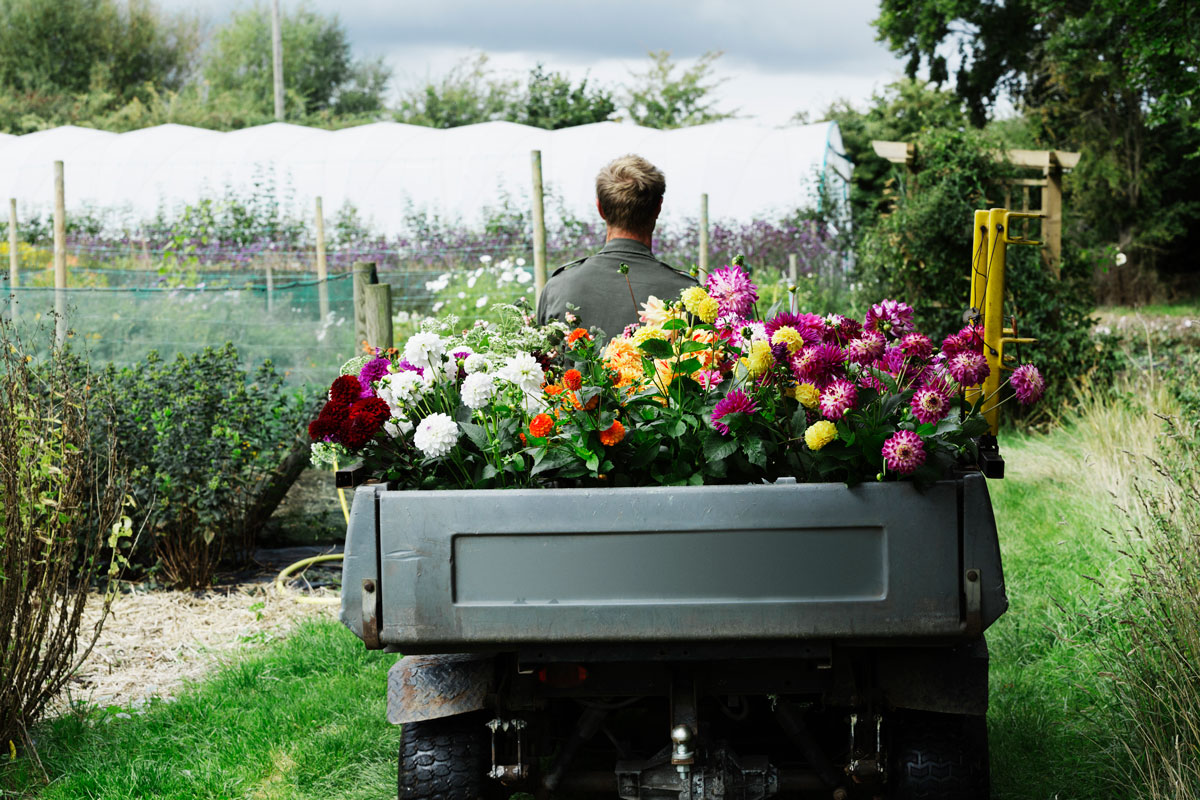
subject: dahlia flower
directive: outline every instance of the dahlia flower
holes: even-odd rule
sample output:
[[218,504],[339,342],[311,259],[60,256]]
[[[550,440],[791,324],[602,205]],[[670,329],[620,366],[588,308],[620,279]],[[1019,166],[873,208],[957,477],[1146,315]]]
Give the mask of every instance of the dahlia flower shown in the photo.
[[545,413],[540,413],[531,419],[529,426],[529,431],[532,436],[539,438],[543,438],[549,435],[553,430],[555,425],[554,418]]
[[903,430],[898,432],[884,442],[881,452],[888,469],[903,475],[909,475],[925,462],[926,456],[923,443],[919,435],[911,431]]
[[472,409],[477,410],[488,404],[495,394],[496,390],[494,377],[487,373],[478,372],[467,375],[463,382],[461,389],[461,397],[464,404]]
[[817,344],[824,338],[826,327],[824,319],[814,314],[797,314],[790,312],[781,312],[765,324],[766,335],[773,340],[776,332],[785,327],[795,330],[805,344]]
[[841,344],[846,344],[849,340],[858,336],[863,326],[858,321],[839,314],[830,314],[825,319],[824,337],[825,341]]
[[923,361],[929,359],[933,352],[933,345],[931,341],[925,334],[918,332],[913,332],[904,335],[901,339],[899,347],[905,356]]
[[1020,366],[1014,371],[1011,377],[1011,383],[1018,401],[1023,405],[1030,405],[1037,402],[1043,396],[1045,387],[1043,377],[1038,369],[1034,365],[1026,363]]
[[752,414],[758,410],[757,404],[740,389],[735,389],[717,403],[711,416],[711,421],[714,428],[724,435],[728,434],[730,429],[722,420],[734,413]]
[[911,404],[912,411],[917,420],[923,424],[935,424],[945,417],[949,411],[950,405],[949,397],[933,386],[926,386],[917,390],[912,397]]
[[421,375],[414,371],[405,371],[396,373],[390,373],[380,380],[377,395],[393,406],[413,403],[423,394],[427,386]]
[[964,350],[947,359],[947,368],[953,378],[963,387],[979,385],[990,373],[990,368],[985,357],[982,353],[969,350]]
[[884,354],[887,342],[882,334],[873,330],[864,330],[858,337],[850,340],[846,345],[847,358],[854,363],[864,365],[870,364]]
[[721,313],[734,313],[745,317],[758,298],[756,288],[743,268],[739,266],[725,266],[709,273],[706,284],[706,288],[709,294],[718,301]]
[[419,332],[410,337],[405,344],[404,353],[404,359],[415,367],[432,371],[441,365],[441,361],[445,351],[445,343],[437,334],[430,332]]
[[439,458],[445,456],[455,447],[458,437],[458,426],[450,416],[439,412],[430,415],[421,420],[416,428],[413,440],[416,447],[428,458]]
[[779,327],[773,332],[768,331],[770,335],[770,343],[773,345],[784,345],[787,349],[788,355],[793,354],[808,343],[797,329],[791,326],[784,325]]
[[857,390],[853,383],[843,379],[836,379],[820,394],[819,405],[821,412],[827,419],[840,420],[846,413],[854,408],[857,402]]
[[390,358],[377,357],[365,363],[360,372],[358,378],[360,385],[362,398],[374,396],[372,384],[388,374],[391,364]]
[[523,352],[519,352],[506,359],[504,366],[497,373],[499,377],[516,385],[524,392],[529,393],[539,390],[544,382],[544,371],[540,363],[533,355]]
[[813,383],[808,382],[798,383],[795,389],[795,396],[797,400],[801,405],[810,410],[818,408],[820,400],[820,393]]
[[765,373],[770,367],[774,361],[774,355],[769,344],[764,340],[752,342],[748,356],[744,359],[750,376],[756,378]]
[[612,446],[617,444],[622,441],[625,435],[625,429],[621,422],[614,420],[611,426],[605,430],[600,432],[599,437],[601,444],[605,446]]
[[681,299],[686,310],[693,315],[700,316],[700,307],[703,302],[711,299],[707,292],[702,288],[698,286],[693,286],[684,290],[681,294]]
[[804,441],[810,450],[818,451],[837,437],[836,424],[827,420],[820,420],[807,428],[804,434]]
[[864,328],[871,330],[876,330],[898,336],[913,329],[913,309],[906,303],[886,299],[868,309],[864,322]]
[[792,357],[791,366],[793,374],[798,382],[810,382],[819,387],[823,387],[840,374],[841,367],[846,356],[841,348],[831,342],[806,346]]
[[486,372],[490,369],[490,364],[488,356],[482,353],[472,353],[464,360],[463,367],[468,375],[476,373]]

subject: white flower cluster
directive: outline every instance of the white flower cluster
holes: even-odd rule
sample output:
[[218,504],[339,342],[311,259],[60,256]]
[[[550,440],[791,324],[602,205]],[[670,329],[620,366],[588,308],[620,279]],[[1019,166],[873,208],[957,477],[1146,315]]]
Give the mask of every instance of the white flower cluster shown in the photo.
[[504,366],[499,369],[497,374],[501,378],[519,387],[523,392],[528,393],[538,392],[545,381],[544,376],[544,371],[537,359],[527,352],[519,352],[506,359]]
[[484,407],[492,400],[496,393],[495,377],[485,372],[474,372],[466,376],[461,387],[461,397],[464,404],[473,410],[477,410]]
[[422,369],[434,371],[441,367],[441,360],[445,352],[445,343],[441,337],[432,332],[422,331],[411,336],[404,346],[404,358],[411,364]]
[[414,445],[428,458],[439,458],[448,454],[457,443],[458,435],[458,425],[447,415],[443,413],[434,413],[424,418],[416,427],[414,438]]

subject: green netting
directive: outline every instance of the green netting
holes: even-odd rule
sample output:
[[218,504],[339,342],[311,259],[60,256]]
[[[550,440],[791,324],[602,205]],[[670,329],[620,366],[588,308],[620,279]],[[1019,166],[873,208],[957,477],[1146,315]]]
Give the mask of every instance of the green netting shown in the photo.
[[[329,314],[321,318],[321,284],[310,275],[292,273],[277,276],[270,288],[263,282],[250,282],[245,275],[205,276],[196,285],[175,287],[156,285],[155,273],[105,270],[105,285],[64,289],[67,326],[76,342],[82,342],[93,366],[111,362],[119,366],[138,365],[152,349],[166,358],[233,341],[248,368],[270,359],[289,384],[327,385],[336,374],[337,368],[355,352],[352,285],[349,274],[336,275],[324,282]],[[8,303],[18,331],[29,342],[44,340],[35,329],[53,327],[56,292],[51,288],[32,286],[10,290]],[[406,288],[423,288],[423,283],[398,280],[399,308],[425,301]]]

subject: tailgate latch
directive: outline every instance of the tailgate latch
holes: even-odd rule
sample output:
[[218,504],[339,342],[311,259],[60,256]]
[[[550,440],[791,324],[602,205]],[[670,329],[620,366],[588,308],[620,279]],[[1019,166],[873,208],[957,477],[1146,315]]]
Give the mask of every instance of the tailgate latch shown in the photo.
[[975,638],[982,634],[981,582],[981,571],[977,568],[970,568],[965,571],[964,580],[965,602],[965,616],[964,629],[967,636]]

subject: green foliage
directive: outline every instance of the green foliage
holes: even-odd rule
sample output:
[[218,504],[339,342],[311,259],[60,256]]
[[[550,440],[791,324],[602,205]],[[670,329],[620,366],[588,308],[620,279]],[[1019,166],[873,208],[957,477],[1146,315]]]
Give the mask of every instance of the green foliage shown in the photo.
[[555,72],[547,72],[539,62],[529,73],[526,91],[520,102],[514,105],[508,119],[514,122],[549,129],[557,129],[610,120],[616,108],[611,91],[603,89],[588,90],[588,81],[586,77],[573,87],[568,76]]
[[264,508],[264,500],[304,454],[301,434],[312,405],[301,391],[287,391],[268,360],[252,377],[241,368],[236,349],[230,344],[166,362],[152,351],[138,368],[107,369],[97,389],[120,412],[114,434],[131,474],[131,491],[141,516],[151,518],[155,556],[169,581],[191,588],[206,587],[222,557],[248,558],[256,530],[273,508]]
[[106,418],[87,396],[90,378],[85,365],[55,346],[45,359],[34,359],[8,322],[0,321],[0,614],[0,742],[28,742],[27,730],[77,667],[77,647],[90,648],[100,628],[80,631],[84,610],[95,580],[107,591],[100,615],[102,623],[122,558],[118,549],[130,531],[130,520],[119,517],[125,500],[122,471],[114,468],[111,436],[92,437],[93,425],[106,430]]
[[[932,130],[917,138],[917,175],[914,190],[897,195],[895,209],[862,236],[856,268],[868,296],[901,298],[915,309],[919,328],[938,341],[960,328],[969,296],[973,211],[992,207],[1008,168],[990,155],[997,143],[986,135],[969,130],[949,131]],[[1035,248],[1008,247],[1006,315],[1015,315],[1020,335],[1038,337],[1038,343],[1029,346],[1028,359],[1038,364],[1047,382],[1047,400],[1039,407],[1051,412],[1072,397],[1079,379],[1089,377],[1103,387],[1116,364],[1112,350],[1091,339],[1091,298],[1086,283],[1091,272],[1081,258],[1068,252],[1059,281],[1052,277]]]
[[396,121],[437,128],[449,128],[485,122],[504,118],[514,103],[518,92],[515,82],[495,78],[491,75],[486,54],[480,53],[473,57],[463,60],[437,81],[430,80],[422,87],[411,89],[403,95],[394,115]]
[[[304,4],[283,13],[280,21],[283,53],[283,80],[288,99],[284,104],[301,116],[326,111],[374,112],[382,109],[383,97],[390,74],[380,61],[354,64],[346,31],[336,17],[325,17]],[[273,72],[270,11],[265,4],[258,4],[246,10],[235,12],[230,22],[217,31],[203,68],[204,77],[215,91],[243,95],[250,107],[273,109]]]
[[632,120],[641,126],[664,129],[677,128],[705,124],[735,117],[737,113],[718,110],[711,94],[723,81],[711,79],[715,62],[722,55],[722,51],[707,51],[691,66],[676,77],[677,65],[670,60],[670,51],[650,51],[651,64],[645,72],[634,75],[636,82],[629,90],[626,106]]

